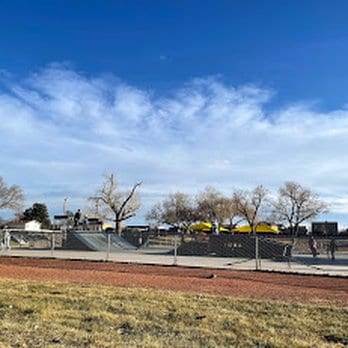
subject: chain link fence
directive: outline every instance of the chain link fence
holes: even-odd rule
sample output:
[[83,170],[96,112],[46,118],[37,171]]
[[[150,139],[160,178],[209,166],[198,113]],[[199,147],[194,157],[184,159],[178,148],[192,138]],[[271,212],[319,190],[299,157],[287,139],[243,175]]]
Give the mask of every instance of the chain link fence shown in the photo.
[[26,231],[6,229],[0,231],[1,255],[6,256],[53,257],[57,258],[99,260],[119,262],[166,265],[174,265],[192,267],[221,268],[240,270],[255,270],[348,276],[348,237],[319,237],[315,239],[308,237],[296,237],[271,235],[225,234],[214,235],[208,234],[172,234],[164,233],[160,234],[150,231],[124,234],[119,236],[113,232],[95,231]]

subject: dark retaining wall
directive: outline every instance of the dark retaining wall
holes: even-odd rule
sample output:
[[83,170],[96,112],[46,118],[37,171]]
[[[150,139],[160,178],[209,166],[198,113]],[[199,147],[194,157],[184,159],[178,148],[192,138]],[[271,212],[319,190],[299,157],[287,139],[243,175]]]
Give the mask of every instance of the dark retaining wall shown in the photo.
[[[187,255],[208,256],[227,257],[250,258],[255,258],[256,240],[254,236],[246,235],[211,235],[208,241],[193,241],[181,244],[177,251],[177,255]],[[286,247],[289,253],[291,249],[291,246],[265,237],[258,237],[259,243],[259,258],[281,258],[284,256],[290,256],[285,253]]]

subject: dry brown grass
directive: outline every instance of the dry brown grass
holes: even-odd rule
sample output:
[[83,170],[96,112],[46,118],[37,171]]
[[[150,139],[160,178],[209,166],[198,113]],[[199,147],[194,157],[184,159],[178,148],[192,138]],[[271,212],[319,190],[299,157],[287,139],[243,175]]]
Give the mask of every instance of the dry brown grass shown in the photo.
[[42,282],[5,280],[0,281],[0,345],[6,347],[152,347],[240,347],[344,347],[348,342],[348,309],[321,305],[308,305],[270,301],[259,301],[235,299],[228,297],[205,295],[198,295],[167,291],[119,288],[103,286],[75,285]]

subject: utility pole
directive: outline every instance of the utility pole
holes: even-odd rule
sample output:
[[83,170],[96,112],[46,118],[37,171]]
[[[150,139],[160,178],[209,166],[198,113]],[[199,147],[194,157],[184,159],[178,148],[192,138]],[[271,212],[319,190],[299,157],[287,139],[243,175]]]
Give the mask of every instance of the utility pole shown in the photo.
[[66,208],[68,197],[66,197],[64,198],[63,209],[63,213],[65,216],[66,212]]
[[95,207],[95,209],[96,217],[100,216],[99,215],[99,200],[96,200]]

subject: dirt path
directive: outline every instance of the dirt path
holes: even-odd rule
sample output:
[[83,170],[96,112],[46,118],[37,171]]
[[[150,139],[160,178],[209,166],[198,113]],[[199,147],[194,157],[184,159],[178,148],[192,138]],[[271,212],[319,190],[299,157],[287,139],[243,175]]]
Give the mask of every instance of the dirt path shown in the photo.
[[98,284],[121,287],[137,287],[224,295],[242,298],[267,299],[308,303],[326,303],[348,306],[348,279],[327,277],[291,275],[271,273],[221,270],[198,269],[167,266],[155,266],[98,262],[57,260],[51,259],[39,259],[0,257],[0,278],[77,283],[86,284]]

